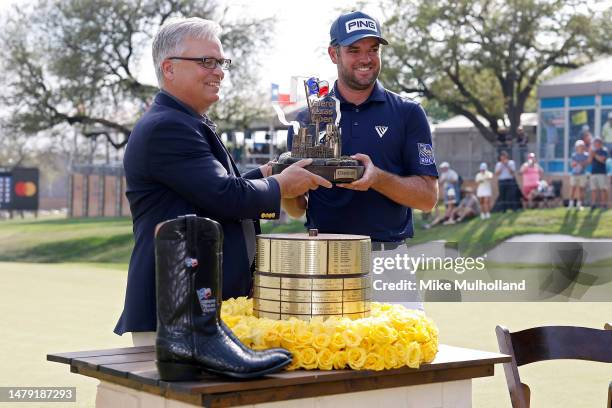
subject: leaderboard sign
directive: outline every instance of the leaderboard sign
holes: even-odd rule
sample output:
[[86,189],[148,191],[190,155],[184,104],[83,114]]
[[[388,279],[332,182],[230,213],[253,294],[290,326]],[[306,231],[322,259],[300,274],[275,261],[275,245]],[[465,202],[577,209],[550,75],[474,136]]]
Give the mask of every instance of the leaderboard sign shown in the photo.
[[22,168],[4,169],[0,168],[0,209],[5,210],[38,210],[39,204],[39,170],[36,168]]

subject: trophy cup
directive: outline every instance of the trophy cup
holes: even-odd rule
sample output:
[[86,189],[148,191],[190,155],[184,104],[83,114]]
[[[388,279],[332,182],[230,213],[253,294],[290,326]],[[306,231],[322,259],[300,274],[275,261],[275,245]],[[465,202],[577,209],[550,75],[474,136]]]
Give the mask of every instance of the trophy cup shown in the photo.
[[[334,96],[329,94],[329,84],[314,77],[304,81],[304,86],[308,108],[308,123],[302,123],[292,122],[294,133],[291,151],[281,154],[277,161],[272,163],[272,173],[276,175],[292,164],[302,159],[309,158],[313,159],[312,163],[304,168],[334,183],[350,183],[362,177],[365,169],[358,161],[346,156],[342,156],[340,120],[340,101]],[[274,106],[282,123],[289,124],[284,119],[284,115],[278,106]]]

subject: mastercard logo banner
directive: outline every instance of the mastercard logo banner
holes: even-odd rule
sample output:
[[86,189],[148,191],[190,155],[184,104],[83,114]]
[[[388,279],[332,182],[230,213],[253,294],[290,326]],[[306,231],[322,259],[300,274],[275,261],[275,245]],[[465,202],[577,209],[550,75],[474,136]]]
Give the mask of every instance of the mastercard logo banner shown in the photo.
[[37,187],[35,183],[30,181],[22,182],[16,182],[14,187],[15,197],[33,197],[37,191]]

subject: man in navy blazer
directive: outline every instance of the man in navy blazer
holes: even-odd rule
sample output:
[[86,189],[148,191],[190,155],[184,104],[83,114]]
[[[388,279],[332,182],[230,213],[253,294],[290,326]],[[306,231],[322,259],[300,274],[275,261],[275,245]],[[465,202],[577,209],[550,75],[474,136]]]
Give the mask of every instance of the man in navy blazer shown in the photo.
[[154,241],[154,232],[156,224],[188,213],[211,218],[221,223],[224,235],[223,250],[223,298],[248,295],[251,287],[251,267],[254,256],[255,233],[259,230],[258,218],[278,218],[281,198],[295,197],[319,186],[331,187],[330,183],[302,168],[310,162],[305,160],[290,167],[278,175],[270,176],[270,166],[263,166],[241,176],[233,161],[216,132],[216,127],[205,113],[219,98],[218,94],[224,73],[232,61],[225,58],[218,36],[220,29],[217,23],[198,18],[170,21],[160,30],[153,42],[153,55],[158,81],[161,89],[150,108],[134,127],[125,151],[124,163],[127,185],[126,195],[129,201],[133,222],[135,245],[130,261],[124,309],[115,329],[115,333],[133,332],[135,344],[152,344],[156,327],[156,307]]

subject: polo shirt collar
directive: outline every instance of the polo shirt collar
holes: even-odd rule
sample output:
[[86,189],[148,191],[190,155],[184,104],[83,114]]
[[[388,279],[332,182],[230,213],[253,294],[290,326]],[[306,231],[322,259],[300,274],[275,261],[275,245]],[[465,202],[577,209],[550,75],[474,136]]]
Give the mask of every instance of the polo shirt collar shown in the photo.
[[[377,80],[371,93],[369,96],[361,105],[364,105],[374,101],[379,102],[385,102],[385,90],[378,80]],[[334,84],[333,92],[337,97],[341,103],[346,104],[352,104],[345,100],[338,90],[337,85],[337,80]]]

